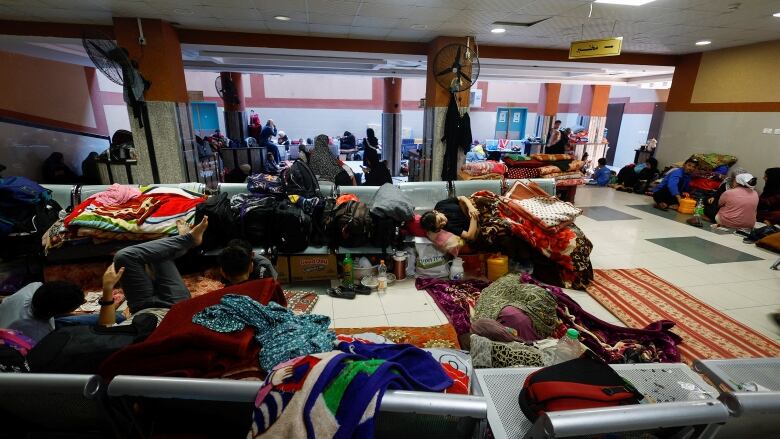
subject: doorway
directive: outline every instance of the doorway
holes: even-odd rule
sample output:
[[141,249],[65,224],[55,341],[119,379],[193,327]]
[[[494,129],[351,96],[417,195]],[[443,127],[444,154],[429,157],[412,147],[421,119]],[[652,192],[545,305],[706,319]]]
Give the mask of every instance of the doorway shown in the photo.
[[501,107],[497,109],[495,131],[495,139],[501,139],[518,140],[525,137],[525,131],[528,108],[513,108]]
[[609,145],[606,157],[607,165],[613,166],[618,143],[619,135],[625,107],[625,103],[619,103],[615,104],[608,104],[606,120],[605,126],[606,130],[606,135]]
[[647,139],[657,139],[659,138],[662,125],[665,113],[665,107],[666,103],[660,102],[662,103],[655,103],[654,108],[652,115],[649,129]]

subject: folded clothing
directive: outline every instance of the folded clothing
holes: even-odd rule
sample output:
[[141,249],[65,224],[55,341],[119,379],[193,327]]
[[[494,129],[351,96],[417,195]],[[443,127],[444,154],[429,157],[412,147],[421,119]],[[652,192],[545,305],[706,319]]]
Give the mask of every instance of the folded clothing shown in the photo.
[[550,162],[566,160],[573,160],[576,158],[569,154],[532,154],[531,157],[534,160],[545,162]]
[[122,185],[115,183],[104,191],[91,196],[88,200],[92,200],[104,206],[115,206],[123,204],[135,197],[141,195],[141,192],[134,186]]
[[549,165],[539,168],[538,167],[540,176],[545,177],[550,174],[557,174],[561,173],[560,167],[554,166]]
[[540,225],[546,228],[555,229],[570,224],[578,216],[582,213],[581,209],[577,208],[570,203],[561,201],[553,197],[536,197],[522,200],[516,204],[538,221]]
[[466,173],[462,171],[458,171],[458,180],[500,180],[504,178],[505,173],[491,173],[480,175],[471,175]]
[[480,176],[488,174],[505,174],[507,168],[505,164],[498,162],[489,160],[482,162],[476,162],[466,163],[461,166],[461,171],[466,174],[473,176]]
[[540,177],[539,168],[526,168],[510,167],[507,172],[507,177],[511,179],[524,179],[538,178]]
[[502,159],[507,166],[511,167],[534,168],[538,168],[548,165],[544,162],[536,160],[516,160],[506,156]]

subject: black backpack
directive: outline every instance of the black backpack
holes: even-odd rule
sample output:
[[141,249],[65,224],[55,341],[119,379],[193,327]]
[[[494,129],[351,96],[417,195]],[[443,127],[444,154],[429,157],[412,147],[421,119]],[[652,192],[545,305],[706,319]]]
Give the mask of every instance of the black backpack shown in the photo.
[[370,240],[372,245],[381,248],[383,253],[386,253],[387,249],[388,248],[394,245],[396,236],[396,229],[401,226],[391,218],[387,217],[383,217],[372,214],[371,215],[373,227]]
[[276,222],[275,215],[276,207],[279,202],[276,198],[268,196],[245,204],[251,204],[251,207],[242,207],[240,216],[241,220],[241,229],[244,238],[254,246],[269,247],[275,243],[276,231]]
[[282,173],[282,182],[287,195],[299,195],[305,198],[321,197],[320,188],[316,176],[306,163],[300,159],[296,159],[291,166],[285,169]]
[[275,206],[273,234],[278,251],[284,253],[295,253],[303,251],[308,247],[312,229],[312,221],[311,216],[304,212],[301,208],[289,201],[289,199],[283,199]]
[[202,248],[207,250],[218,248],[225,245],[230,240],[238,237],[237,228],[239,225],[231,209],[230,202],[227,192],[209,197],[205,202],[197,204],[195,216],[195,224],[198,224],[204,216],[209,216],[209,226],[205,233],[203,241]]
[[332,215],[332,218],[329,223],[329,234],[332,240],[331,246],[357,247],[364,246],[370,242],[373,226],[372,219],[368,208],[364,203],[357,201],[351,200],[337,206]]
[[31,371],[35,373],[57,373],[90,374],[97,373],[102,362],[111,355],[123,348],[146,339],[157,327],[158,318],[151,314],[141,314],[134,317],[132,324],[109,327],[80,325],[61,327],[48,334],[29,351],[27,358]]

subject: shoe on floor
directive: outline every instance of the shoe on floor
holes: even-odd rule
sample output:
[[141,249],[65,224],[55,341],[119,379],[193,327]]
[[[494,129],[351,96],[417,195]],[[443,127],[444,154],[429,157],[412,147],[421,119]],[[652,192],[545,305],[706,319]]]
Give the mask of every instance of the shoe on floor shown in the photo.
[[364,295],[370,295],[372,290],[371,288],[360,284],[355,284],[354,286],[353,284],[353,289],[354,293]]
[[353,289],[349,289],[339,286],[341,287],[331,288],[327,289],[327,294],[332,297],[351,300],[355,299],[355,292]]

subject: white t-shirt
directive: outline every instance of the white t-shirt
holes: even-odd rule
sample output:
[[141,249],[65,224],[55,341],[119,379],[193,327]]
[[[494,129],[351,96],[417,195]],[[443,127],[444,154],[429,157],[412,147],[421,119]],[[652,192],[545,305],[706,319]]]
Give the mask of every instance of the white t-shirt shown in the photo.
[[[23,319],[34,318],[31,309],[31,302],[34,294],[42,284],[41,282],[34,282],[27,285],[12,295],[4,299],[0,305],[0,328],[8,328],[10,324],[17,320]],[[53,330],[54,327],[54,318],[50,319],[50,325]]]

